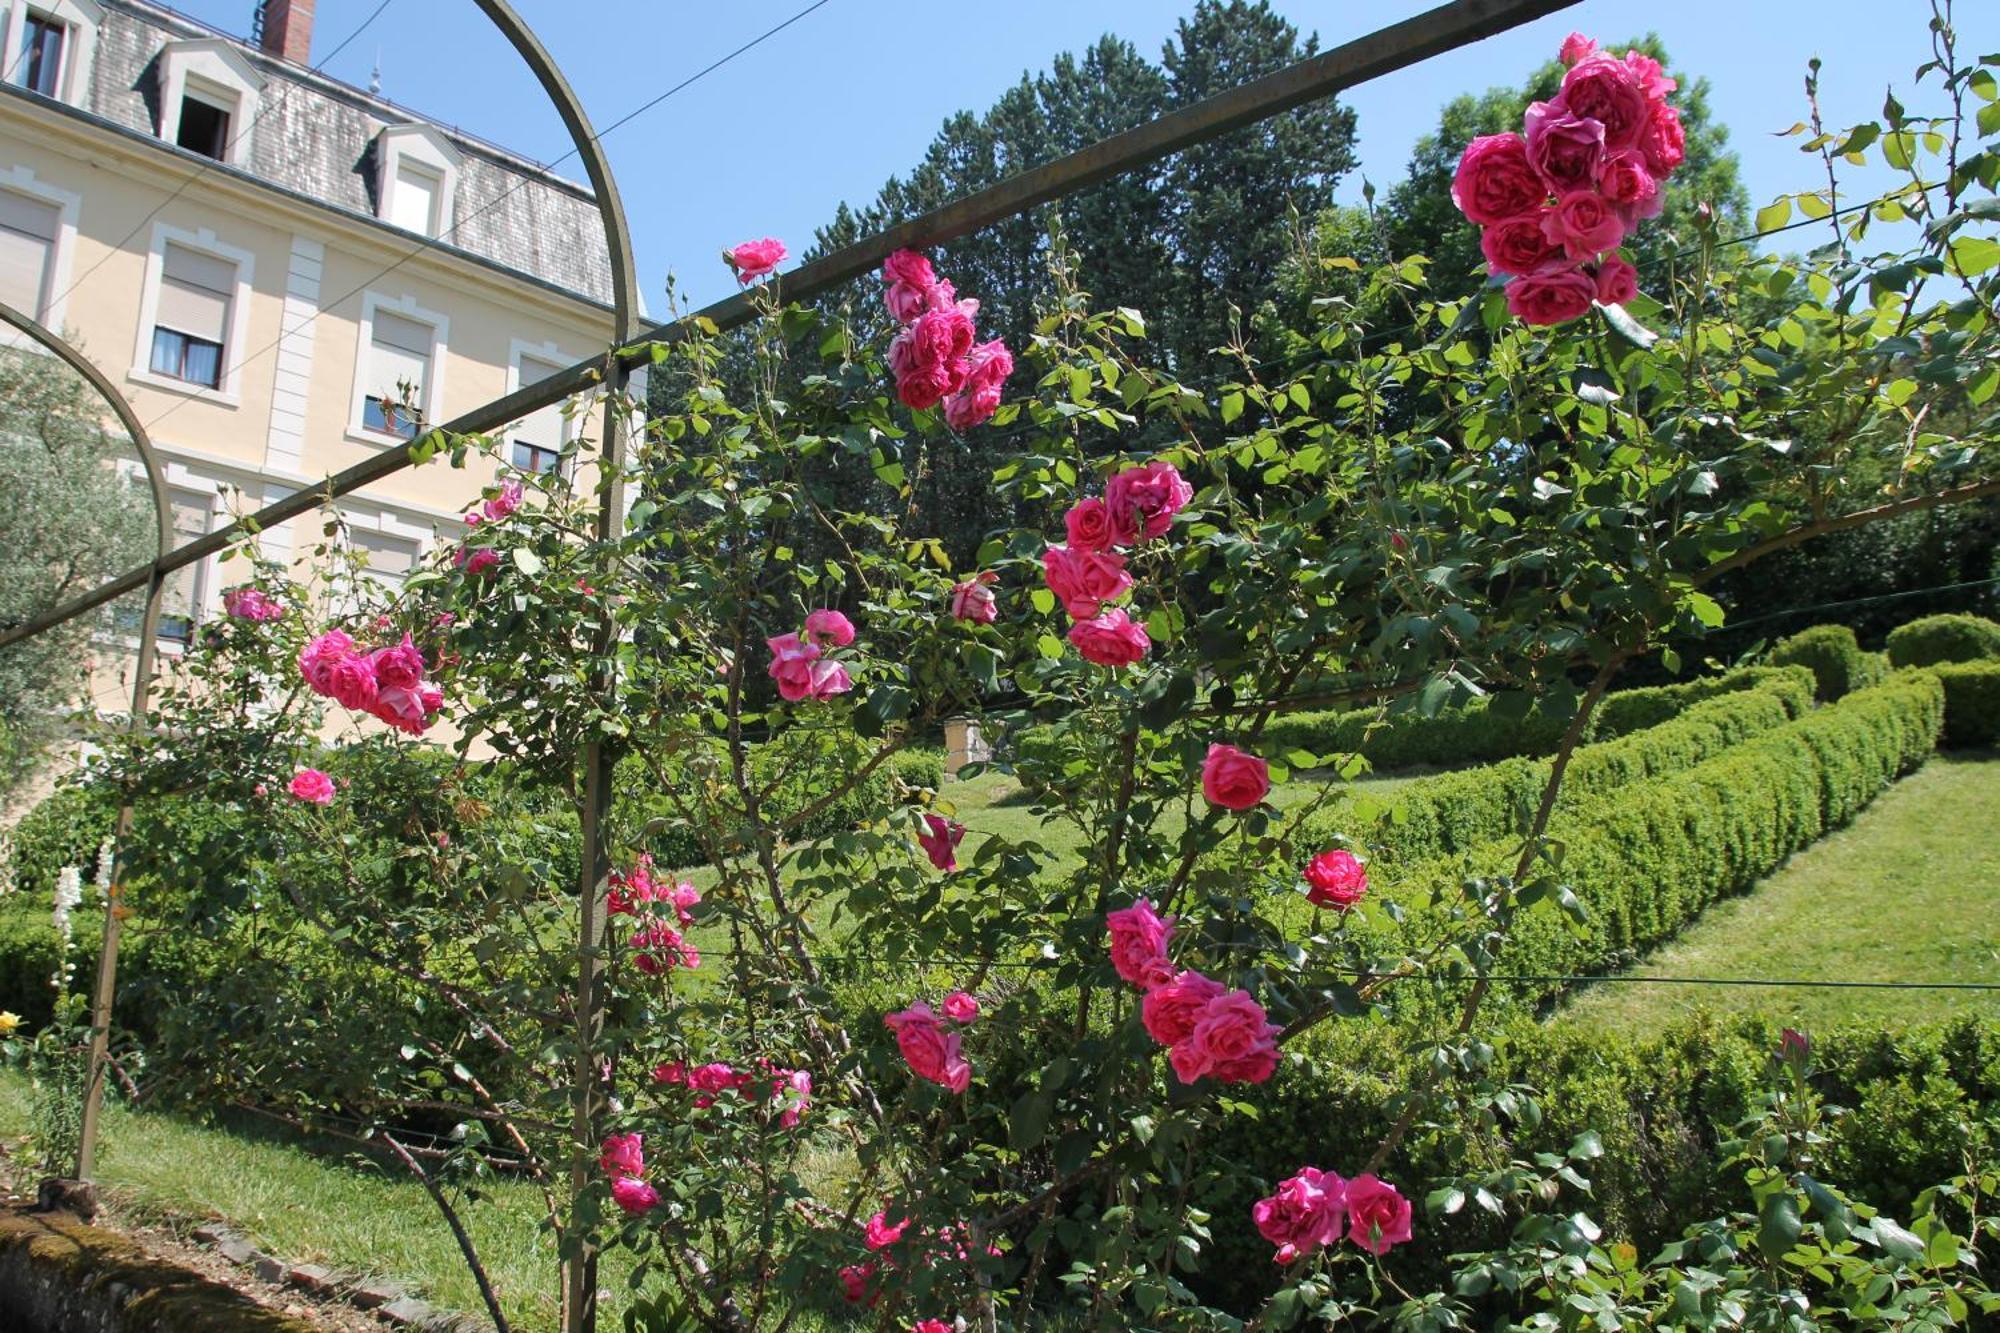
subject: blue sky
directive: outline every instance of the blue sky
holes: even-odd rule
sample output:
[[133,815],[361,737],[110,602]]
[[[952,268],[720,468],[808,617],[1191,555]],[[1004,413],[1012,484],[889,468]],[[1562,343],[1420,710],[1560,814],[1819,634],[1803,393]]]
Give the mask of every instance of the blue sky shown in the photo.
[[[830,0],[819,10],[606,138],[633,226],[648,306],[658,313],[668,271],[697,304],[722,296],[734,286],[715,258],[720,247],[751,236],[777,235],[799,253],[839,201],[869,199],[883,179],[915,163],[943,118],[960,109],[981,110],[1024,72],[1043,69],[1053,55],[1114,31],[1154,58],[1189,0],[1011,0],[1003,6],[940,5],[931,0]],[[1566,11],[1347,93],[1358,114],[1362,171],[1342,184],[1342,197],[1358,200],[1361,174],[1386,185],[1400,175],[1413,140],[1435,123],[1438,107],[1461,91],[1518,82],[1574,29],[1614,42],[1653,29],[1666,41],[1677,67],[1710,78],[1715,109],[1741,154],[1753,204],[1821,183],[1818,165],[1770,134],[1806,117],[1801,81],[1809,56],[1825,60],[1822,100],[1830,123],[1875,118],[1890,83],[1913,108],[1909,76],[1928,56],[1928,4],[1915,0],[1585,0]],[[333,76],[365,86],[379,55],[385,96],[546,163],[567,151],[568,136],[525,69],[469,0],[396,0],[325,68]],[[562,63],[597,125],[604,126],[808,4],[806,0],[751,6],[676,0],[516,0],[516,6]],[[1275,7],[1329,46],[1431,7],[1420,0],[1277,0]],[[317,0],[316,62],[359,27],[380,0]],[[1957,18],[1963,51],[2000,51],[2000,3],[1960,0]],[[176,8],[230,31],[245,32],[254,0],[177,0]],[[582,176],[573,158],[558,169]]]

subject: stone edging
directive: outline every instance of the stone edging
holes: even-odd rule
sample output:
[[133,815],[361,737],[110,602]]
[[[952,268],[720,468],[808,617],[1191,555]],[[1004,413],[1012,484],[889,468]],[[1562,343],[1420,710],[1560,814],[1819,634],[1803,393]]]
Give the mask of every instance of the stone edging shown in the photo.
[[191,1239],[209,1247],[233,1265],[250,1270],[259,1280],[275,1285],[290,1286],[320,1299],[340,1300],[397,1327],[416,1330],[420,1333],[490,1333],[491,1325],[472,1316],[441,1311],[409,1295],[401,1286],[384,1280],[373,1280],[311,1264],[291,1264],[260,1251],[234,1229],[222,1223],[205,1223],[192,1229]]

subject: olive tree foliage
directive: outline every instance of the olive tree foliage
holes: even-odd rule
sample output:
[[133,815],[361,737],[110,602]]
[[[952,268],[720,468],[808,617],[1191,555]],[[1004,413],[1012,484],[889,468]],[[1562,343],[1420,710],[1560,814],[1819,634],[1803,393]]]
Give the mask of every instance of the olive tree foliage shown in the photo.
[[[866,1324],[1237,1330],[1378,1322],[1406,1328],[1800,1327],[1798,1311],[1832,1304],[1851,1327],[1894,1328],[1983,1302],[1984,1180],[1947,1186],[1906,1229],[1796,1171],[1817,1112],[1795,1087],[1740,1162],[1753,1203],[1643,1268],[1589,1220],[1589,1144],[1548,1160],[1516,1151],[1535,1099],[1492,1078],[1483,1004],[1522,913],[1582,911],[1546,825],[1594,706],[1629,661],[1655,651],[1672,663],[1724,617],[1715,581],[1820,535],[2000,493],[1994,386],[2000,383],[2000,96],[1993,64],[1957,58],[1942,14],[1939,57],[1908,108],[1811,144],[1837,173],[1847,153],[1877,155],[1911,175],[1898,205],[1920,223],[1869,253],[1866,229],[1807,257],[1719,261],[1720,232],[1699,220],[1643,312],[1608,306],[1554,329],[1514,323],[1498,290],[1438,296],[1413,257],[1358,269],[1359,291],[1330,299],[1282,376],[1245,364],[1210,384],[1153,357],[1143,311],[1099,308],[1060,253],[1008,403],[966,439],[895,399],[884,339],[764,295],[739,377],[711,328],[652,351],[673,372],[632,448],[633,521],[610,541],[590,538],[590,488],[543,474],[384,605],[341,622],[365,647],[411,636],[463,734],[492,740],[516,782],[579,811],[596,746],[646,777],[611,805],[607,835],[622,909],[605,938],[580,938],[573,867],[553,818],[496,819],[462,771],[402,784],[359,765],[323,805],[224,778],[272,850],[249,890],[180,897],[190,938],[245,941],[311,985],[195,1000],[229,1016],[234,1060],[200,1062],[216,1099],[278,1101],[303,1124],[364,1117],[389,1141],[456,1122],[423,1175],[454,1226],[480,1174],[502,1157],[538,1184],[564,1260],[587,1271],[596,1246],[629,1249],[638,1329],[785,1330],[850,1290]],[[1254,753],[1280,711],[1370,700],[1432,710],[1477,693],[1571,718],[1525,837],[1505,867],[1443,888],[1414,931],[1355,929],[1393,908],[1318,913],[1300,896],[1301,824],[1321,806],[1225,798],[1205,778],[1213,745]],[[1396,1026],[1415,1077],[1385,1107],[1389,1128],[1364,1160],[1295,1165],[1386,1180],[1438,1214],[1483,1207],[1515,1228],[1495,1250],[1453,1257],[1450,1282],[1410,1289],[1409,1251],[1313,1242],[1286,1256],[1258,1309],[1219,1309],[1200,1282],[1210,1237],[1253,1221],[1201,1211],[1193,1184],[1253,1169],[1208,1149],[1218,1125],[1259,1115],[1260,1086],[1344,1024],[1392,1021],[1388,1000],[1408,990],[1444,997],[1442,1022]],[[1039,733],[1014,763],[1040,830],[939,846],[956,814],[950,794],[892,777],[896,753],[955,713]],[[1144,899],[1176,920],[1158,963],[1203,974],[1270,1047],[1233,1074],[1166,1036],[1107,940],[1107,917]],[[229,686],[176,694],[166,733],[114,746],[110,769],[132,785],[300,693],[280,647],[237,625],[206,678]],[[1171,466],[1187,487],[1099,584],[1124,658],[1087,653],[1089,611],[1043,575],[1050,548],[1114,478]],[[1005,434],[985,481],[1011,518],[953,552],[916,497],[929,457]],[[1418,1124],[1455,1136],[1463,1170],[1426,1181],[1404,1148]],[[639,859],[670,838],[699,852],[684,895]],[[1260,754],[1272,778],[1357,767],[1351,755]],[[867,470],[889,502],[823,484],[833,457]],[[603,1020],[578,1008],[576,973],[603,965]],[[956,991],[978,1000],[977,1016],[911,1017]],[[193,1004],[175,1008],[189,1052],[209,1037]],[[417,448],[462,457],[493,442],[429,437]],[[852,617],[813,643],[814,613],[838,605]],[[960,615],[982,574],[996,614]],[[831,803],[854,800],[851,818],[810,832]],[[1365,312],[1395,307],[1404,327],[1388,335]]]
[[[125,451],[104,426],[108,411],[85,380],[53,357],[24,350],[0,350],[0,540],[0,625],[16,623],[49,609],[155,554],[157,536],[153,502],[144,484],[115,466]],[[0,651],[0,794],[23,778],[47,743],[62,732],[62,713],[76,703],[85,681],[83,669],[93,637],[110,626],[112,613],[106,610]]]

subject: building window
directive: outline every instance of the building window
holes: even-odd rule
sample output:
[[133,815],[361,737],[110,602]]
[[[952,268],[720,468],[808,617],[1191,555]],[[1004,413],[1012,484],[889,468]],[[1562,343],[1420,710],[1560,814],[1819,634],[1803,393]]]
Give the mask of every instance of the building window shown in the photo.
[[373,313],[371,342],[361,424],[366,431],[406,439],[414,438],[422,423],[422,409],[428,399],[434,338],[433,327],[379,308]]
[[29,90],[54,99],[60,96],[60,76],[67,29],[65,24],[46,15],[29,10],[23,26],[22,48],[17,63],[14,82]]
[[384,533],[350,529],[350,538],[353,548],[364,555],[365,561],[364,576],[383,587],[393,596],[400,592],[405,581],[418,565],[419,546],[416,541]]
[[219,161],[227,161],[229,157],[231,113],[227,107],[190,92],[183,97],[176,136],[177,146]]
[[[560,404],[541,409],[516,423],[509,432],[512,465],[523,472],[552,473],[558,471],[567,430]],[[561,367],[522,355],[518,361],[517,388],[525,388],[558,372]]]
[[392,185],[388,220],[395,225],[425,236],[436,236],[438,229],[438,212],[443,183],[442,174],[403,157],[398,161]]
[[[158,633],[159,639],[184,644],[188,642],[203,613],[209,561],[201,560],[180,568],[168,576],[163,591]],[[209,533],[213,509],[213,497],[205,493],[170,487],[168,494],[177,548]]]
[[220,386],[231,302],[237,274],[234,264],[169,242],[164,248],[149,368],[156,374],[211,388]]
[[44,317],[55,245],[61,221],[61,208],[11,190],[0,190],[0,300],[40,321]]

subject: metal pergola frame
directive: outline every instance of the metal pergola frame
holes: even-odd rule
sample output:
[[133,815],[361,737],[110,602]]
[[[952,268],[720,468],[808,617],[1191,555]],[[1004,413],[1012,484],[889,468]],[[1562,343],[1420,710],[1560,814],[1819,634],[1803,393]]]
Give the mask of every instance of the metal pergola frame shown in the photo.
[[[751,297],[743,292],[673,321],[640,327],[630,229],[608,162],[581,103],[553,59],[506,0],[474,0],[523,58],[556,107],[583,161],[604,226],[612,277],[615,347],[435,426],[404,447],[385,451],[184,545],[174,548],[164,478],[143,425],[104,375],[65,342],[19,312],[0,306],[0,318],[29,334],[83,374],[112,407],[140,452],[160,512],[159,556],[55,608],[0,630],[0,649],[60,625],[139,588],[149,589],[134,690],[132,724],[140,725],[150,680],[161,589],[168,574],[226,549],[241,533],[264,531],[421,462],[452,436],[485,434],[582,393],[605,390],[597,540],[616,538],[625,520],[623,477],[629,420],[621,405],[631,374],[651,361],[651,344],[681,340],[704,323],[725,330],[743,325],[755,315]],[[894,251],[950,241],[1197,144],[1573,6],[1580,0],[1452,0],[1422,13],[998,183],[806,264],[776,280],[780,296],[795,300],[816,297],[877,268]],[[603,827],[610,800],[611,755],[595,740],[584,748],[577,991],[578,1039],[573,1128],[578,1146],[591,1143],[601,1098],[589,1054],[603,1023],[601,975],[606,925],[603,896],[608,860]],[[91,1061],[79,1179],[88,1179],[92,1167],[116,974],[118,912],[108,909],[93,1005]],[[563,1327],[568,1333],[595,1328],[596,1252],[587,1246],[564,1267]],[[580,1191],[590,1180],[586,1155],[579,1150],[571,1187]],[[130,806],[120,813],[118,839],[130,832]]]

